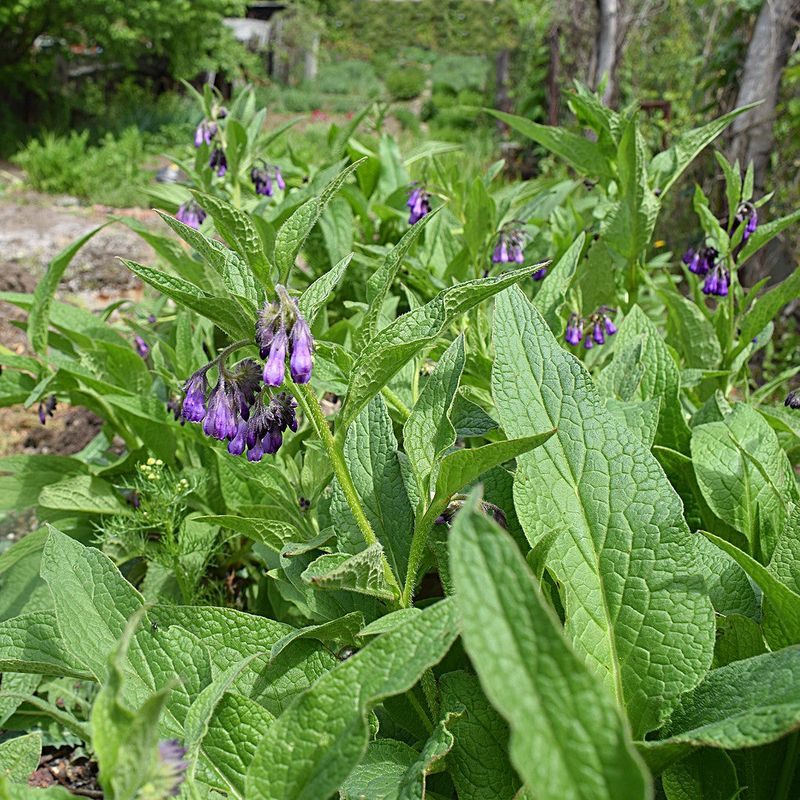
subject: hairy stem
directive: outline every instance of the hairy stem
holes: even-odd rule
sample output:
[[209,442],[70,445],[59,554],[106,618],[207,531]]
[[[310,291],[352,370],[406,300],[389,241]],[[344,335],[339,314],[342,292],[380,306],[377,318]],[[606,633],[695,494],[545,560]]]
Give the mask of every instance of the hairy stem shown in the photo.
[[[363,509],[362,504],[344,459],[342,446],[334,439],[317,399],[307,384],[294,385],[295,395],[322,442],[330,458],[334,473],[341,487],[351,512],[367,545],[370,546],[378,543],[377,537]],[[385,577],[389,585],[400,595],[400,587],[384,553],[382,559]]]
[[410,547],[408,568],[400,603],[402,608],[406,608],[411,605],[413,592],[418,572],[424,555],[429,533],[436,519],[447,507],[448,498],[434,498],[431,504],[415,525]]

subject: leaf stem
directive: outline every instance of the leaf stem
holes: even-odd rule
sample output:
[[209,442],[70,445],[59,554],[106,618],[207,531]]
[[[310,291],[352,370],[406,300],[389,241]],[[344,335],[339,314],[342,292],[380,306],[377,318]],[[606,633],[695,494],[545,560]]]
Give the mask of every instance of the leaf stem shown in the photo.
[[403,421],[407,420],[411,415],[411,411],[394,391],[385,385],[381,391],[386,400],[390,403],[403,419]]
[[[295,395],[320,438],[330,458],[334,473],[341,487],[351,512],[367,545],[379,544],[379,541],[363,509],[362,504],[344,459],[343,450],[332,434],[315,395],[307,384],[293,385]],[[399,597],[400,589],[397,579],[392,571],[384,553],[381,557],[386,580]]]
[[434,498],[431,504],[415,525],[409,552],[409,559],[405,582],[400,602],[402,608],[409,608],[412,602],[412,595],[416,581],[417,574],[424,555],[429,533],[436,519],[447,507],[448,498]]

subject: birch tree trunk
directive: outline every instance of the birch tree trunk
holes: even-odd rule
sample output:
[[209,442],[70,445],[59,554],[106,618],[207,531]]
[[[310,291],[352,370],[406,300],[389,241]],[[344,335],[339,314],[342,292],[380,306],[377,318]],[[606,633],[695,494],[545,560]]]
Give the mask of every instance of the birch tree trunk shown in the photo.
[[594,55],[592,60],[593,72],[591,79],[592,88],[596,89],[606,75],[607,79],[602,99],[607,105],[615,95],[616,72],[618,57],[619,25],[620,8],[618,0],[597,0],[598,16],[598,24]]

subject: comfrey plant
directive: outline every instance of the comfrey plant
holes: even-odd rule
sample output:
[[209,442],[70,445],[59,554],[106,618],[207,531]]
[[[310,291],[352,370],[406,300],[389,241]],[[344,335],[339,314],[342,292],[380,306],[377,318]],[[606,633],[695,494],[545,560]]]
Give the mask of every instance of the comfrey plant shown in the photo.
[[410,188],[406,205],[409,210],[409,214],[408,225],[414,225],[431,212],[430,199],[430,195],[423,186],[414,185]]
[[[800,507],[797,415],[774,401],[781,377],[755,389],[743,375],[783,304],[798,294],[798,276],[762,293],[744,294],[735,271],[773,230],[761,222],[744,244],[722,237],[702,209],[703,243],[731,273],[728,297],[708,299],[689,270],[684,285],[668,275],[670,255],[647,253],[654,187],[663,192],[710,132],[693,132],[665,158],[647,156],[633,117],[606,112],[594,96],[578,90],[574,103],[601,129],[595,139],[552,127],[532,132],[597,172],[597,202],[571,203],[581,183],[497,187],[499,171],[463,175],[463,166],[437,169],[438,205],[409,228],[400,224],[408,180],[399,157],[374,177],[393,152],[354,128],[332,130],[330,158],[308,165],[309,181],[264,201],[247,180],[255,151],[247,125],[222,180],[210,174],[204,152],[193,193],[209,215],[201,233],[164,212],[161,219],[192,249],[146,229],[163,261],[153,267],[125,262],[151,288],[139,312],[126,319],[70,307],[52,297],[63,271],[58,261],[35,296],[11,296],[26,311],[33,358],[0,351],[0,396],[33,405],[51,395],[104,416],[104,430],[74,457],[16,456],[0,461],[0,502],[29,503],[48,524],[0,554],[0,712],[4,729],[27,733],[0,743],[0,795],[35,791],[24,785],[42,750],[32,718],[64,725],[96,763],[108,798],[172,796],[258,800],[453,799],[686,800],[709,773],[720,796],[792,800],[799,780],[796,731],[800,725]],[[544,265],[504,262],[497,275],[482,277],[506,220],[525,220],[527,252],[553,255],[545,282],[528,280]],[[52,681],[93,687],[78,710],[53,703]],[[297,427],[273,458],[254,463],[224,453],[274,448],[276,435]],[[178,376],[190,376],[179,408],[169,394]],[[146,361],[133,350],[131,327],[149,342]],[[747,180],[735,174],[734,216]],[[568,348],[589,340],[602,359]],[[230,132],[241,117],[235,102],[224,126]],[[339,172],[349,152],[370,153]],[[152,311],[158,324],[136,327]]]

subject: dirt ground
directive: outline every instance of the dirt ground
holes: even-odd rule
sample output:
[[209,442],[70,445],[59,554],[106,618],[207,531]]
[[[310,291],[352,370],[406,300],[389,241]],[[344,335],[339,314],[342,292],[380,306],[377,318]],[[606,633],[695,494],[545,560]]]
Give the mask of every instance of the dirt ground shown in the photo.
[[[109,213],[124,214],[147,222],[155,216],[150,211],[141,209],[123,210],[80,205],[75,198],[43,195],[22,188],[14,169],[0,163],[5,191],[0,192],[0,291],[32,292],[53,257],[73,241],[108,219]],[[149,246],[133,232],[120,223],[114,223],[99,233],[79,251],[66,271],[56,296],[92,308],[101,308],[123,297],[140,299],[142,291],[141,283],[117,259],[122,256],[144,263],[153,263],[153,253]],[[79,452],[99,430],[99,420],[84,410],[59,407],[54,417],[41,426],[35,409],[17,408],[0,409],[0,455],[25,452],[43,452],[65,454]],[[19,354],[28,353],[26,336],[19,326],[26,314],[9,304],[0,302],[0,344]]]

